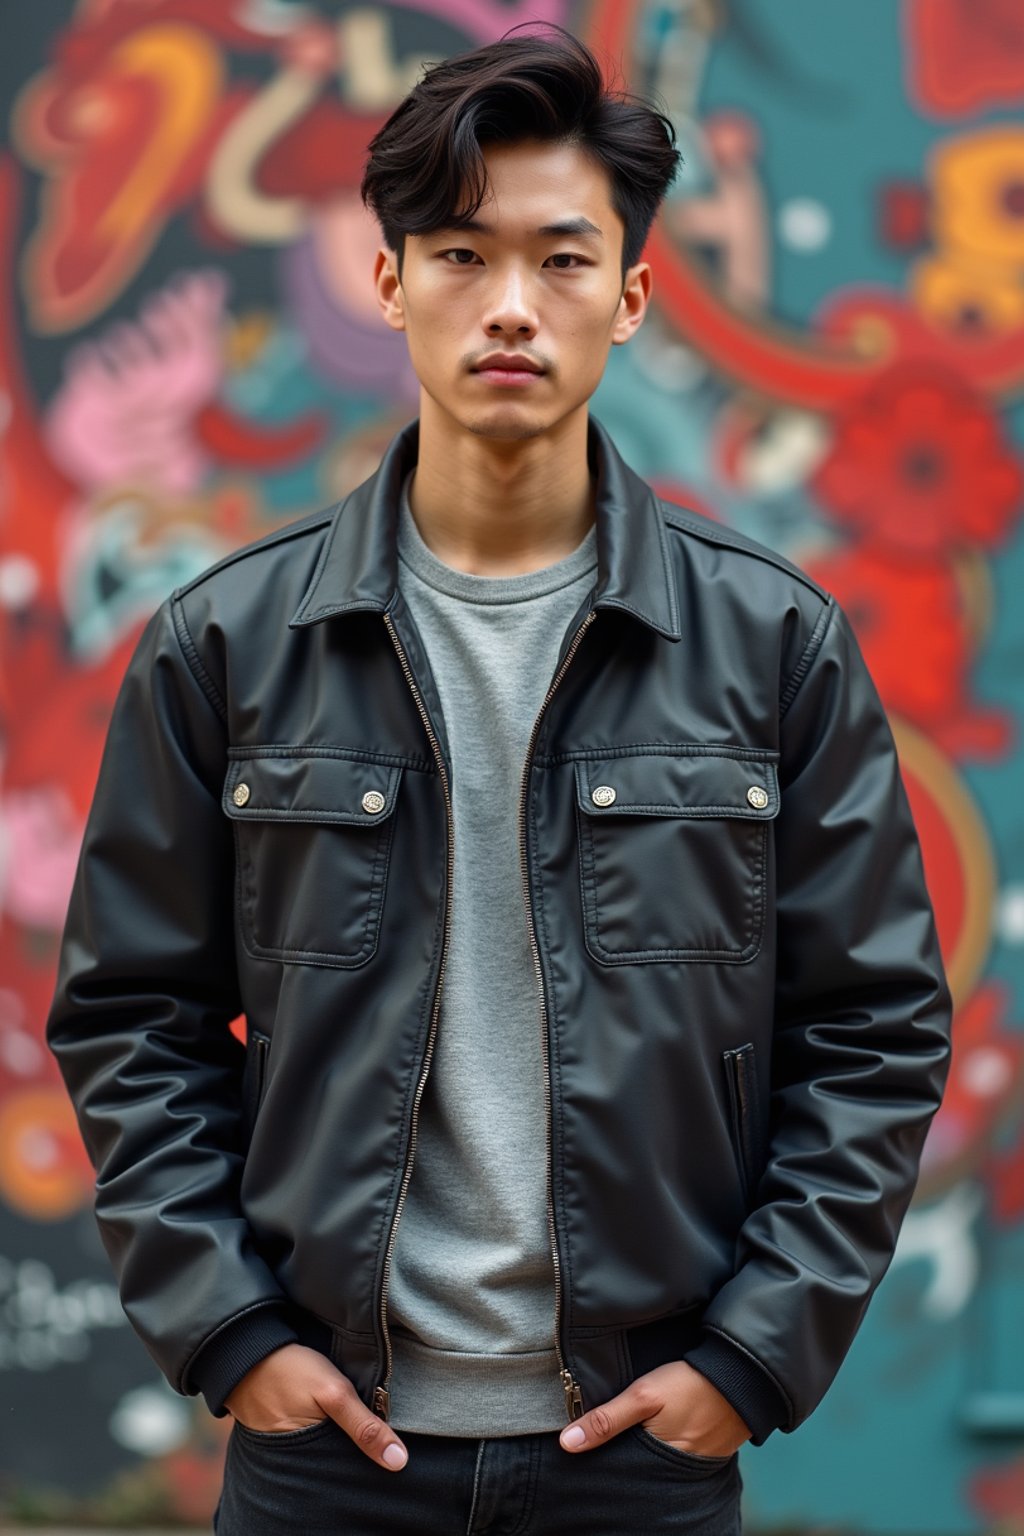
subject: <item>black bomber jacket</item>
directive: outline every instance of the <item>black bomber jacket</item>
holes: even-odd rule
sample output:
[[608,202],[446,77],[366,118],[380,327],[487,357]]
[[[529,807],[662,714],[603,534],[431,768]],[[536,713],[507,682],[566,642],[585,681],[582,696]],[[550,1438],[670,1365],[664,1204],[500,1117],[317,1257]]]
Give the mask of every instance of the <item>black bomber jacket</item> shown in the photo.
[[[949,1067],[951,1003],[893,735],[847,619],[831,595],[771,549],[653,494],[591,415],[587,455],[596,480],[597,579],[568,628],[526,754],[516,816],[547,1093],[548,1209],[557,1347],[568,1420],[605,1401],[663,1361],[685,1358],[713,1382],[747,1423],[753,1445],[804,1422],[832,1383],[891,1259]],[[396,528],[402,477],[417,456],[418,419],[394,436],[376,472],[338,503],[240,548],[168,595],[145,625],[116,699],[68,908],[47,1032],[96,1172],[95,1215],[129,1321],[172,1386],[224,1415],[224,1398],[252,1365],[289,1339],[321,1348],[386,1419],[391,1355],[386,1306],[391,1256],[415,1155],[417,1113],[435,1042],[449,928],[453,763],[429,658],[396,583]],[[248,1046],[228,1027],[244,1013]]]

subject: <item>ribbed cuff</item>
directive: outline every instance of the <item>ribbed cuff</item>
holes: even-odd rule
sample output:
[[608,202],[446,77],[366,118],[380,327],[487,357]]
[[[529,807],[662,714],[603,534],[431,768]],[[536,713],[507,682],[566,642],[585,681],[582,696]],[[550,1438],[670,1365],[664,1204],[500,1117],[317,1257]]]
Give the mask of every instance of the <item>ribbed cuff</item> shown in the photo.
[[788,1421],[789,1413],[788,1406],[780,1391],[766,1371],[753,1361],[750,1356],[719,1333],[706,1331],[702,1341],[682,1354],[682,1358],[707,1378],[728,1401],[744,1421],[751,1432],[750,1444],[760,1446],[773,1431]]
[[279,1347],[299,1341],[298,1334],[287,1322],[283,1305],[262,1307],[242,1315],[216,1332],[198,1351],[189,1370],[189,1378],[202,1394],[211,1413],[217,1417],[225,1417],[228,1411],[224,1406],[224,1400],[252,1367]]

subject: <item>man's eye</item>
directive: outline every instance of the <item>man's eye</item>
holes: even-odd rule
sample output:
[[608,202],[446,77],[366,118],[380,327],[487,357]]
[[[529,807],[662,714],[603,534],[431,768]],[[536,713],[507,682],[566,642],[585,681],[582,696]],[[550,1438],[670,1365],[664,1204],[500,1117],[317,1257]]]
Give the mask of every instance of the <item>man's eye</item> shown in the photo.
[[[439,256],[446,261],[455,257],[448,263],[455,265],[469,265],[476,253],[468,248],[449,248],[440,252]],[[547,260],[560,263],[558,270],[574,270],[564,263],[570,263],[587,264],[585,260],[573,253],[556,253]],[[460,260],[462,256],[469,258],[468,262]]]

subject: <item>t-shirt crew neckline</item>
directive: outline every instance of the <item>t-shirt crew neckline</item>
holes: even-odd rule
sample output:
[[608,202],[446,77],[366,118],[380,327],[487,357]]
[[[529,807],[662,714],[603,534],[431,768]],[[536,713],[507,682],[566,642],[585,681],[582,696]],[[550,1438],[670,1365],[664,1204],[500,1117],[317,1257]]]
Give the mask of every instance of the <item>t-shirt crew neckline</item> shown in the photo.
[[419,578],[435,588],[452,596],[476,603],[509,603],[553,592],[575,581],[597,566],[597,525],[593,523],[576,548],[558,561],[532,571],[505,576],[488,576],[456,569],[440,559],[425,542],[412,515],[408,492],[414,470],[409,470],[402,484],[398,529],[398,556]]

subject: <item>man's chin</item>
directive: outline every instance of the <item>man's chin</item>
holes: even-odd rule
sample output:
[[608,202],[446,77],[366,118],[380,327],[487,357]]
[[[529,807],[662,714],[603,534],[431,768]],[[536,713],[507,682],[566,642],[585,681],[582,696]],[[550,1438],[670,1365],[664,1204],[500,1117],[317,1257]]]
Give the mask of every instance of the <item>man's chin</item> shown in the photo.
[[497,441],[515,441],[542,436],[562,425],[573,412],[563,401],[548,399],[542,402],[517,398],[507,398],[479,404],[475,403],[457,412],[457,418],[466,430],[474,435]]
[[485,418],[475,418],[465,423],[466,429],[474,435],[497,441],[516,441],[539,436],[549,429],[551,422],[517,413],[514,417],[510,414],[502,413],[503,419],[498,419],[493,416]]
[[445,399],[436,393],[424,390],[434,409],[463,431],[471,435],[496,442],[514,442],[543,436],[564,421],[567,413],[563,403],[549,399],[542,401],[527,400],[510,390],[507,398],[488,400],[467,400],[463,397]]

